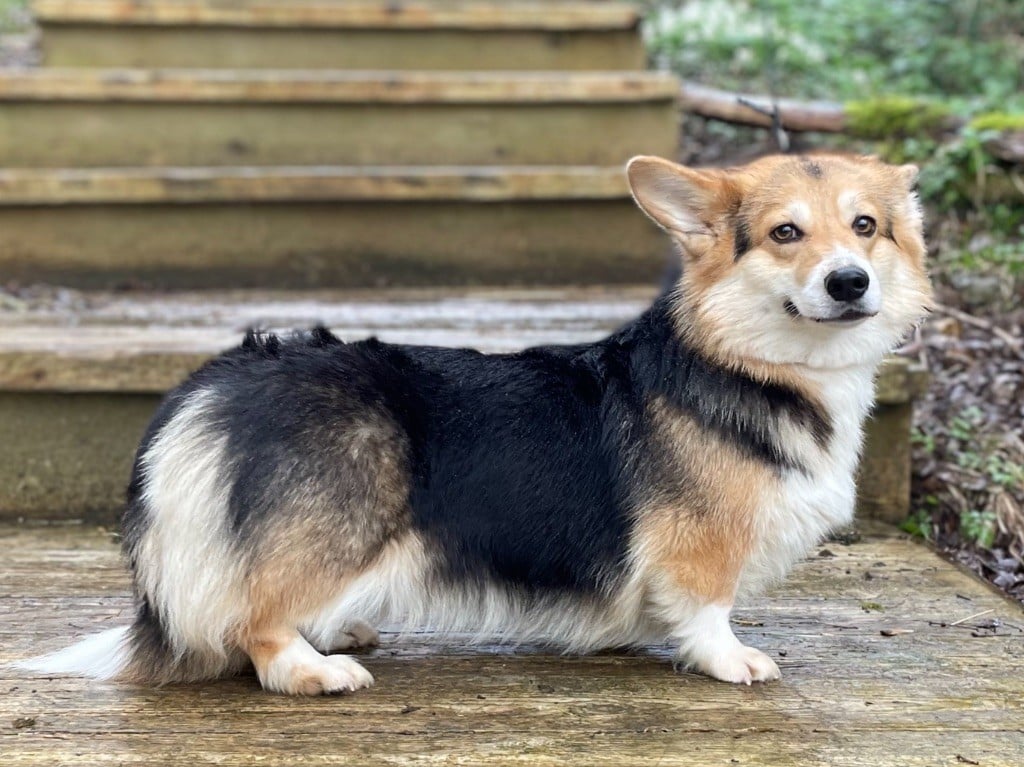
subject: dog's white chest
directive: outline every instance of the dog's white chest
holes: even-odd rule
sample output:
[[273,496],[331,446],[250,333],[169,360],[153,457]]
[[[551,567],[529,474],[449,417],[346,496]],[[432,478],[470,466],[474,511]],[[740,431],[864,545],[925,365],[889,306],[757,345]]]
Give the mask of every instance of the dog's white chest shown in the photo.
[[807,436],[795,437],[794,450],[801,460],[802,469],[785,470],[776,487],[766,493],[757,517],[754,551],[741,577],[740,592],[746,594],[758,591],[768,584],[780,579],[829,532],[850,523],[853,518],[856,495],[855,478],[862,439],[863,423],[873,400],[873,367],[822,375],[822,389],[833,427],[833,435],[826,449],[821,449]]

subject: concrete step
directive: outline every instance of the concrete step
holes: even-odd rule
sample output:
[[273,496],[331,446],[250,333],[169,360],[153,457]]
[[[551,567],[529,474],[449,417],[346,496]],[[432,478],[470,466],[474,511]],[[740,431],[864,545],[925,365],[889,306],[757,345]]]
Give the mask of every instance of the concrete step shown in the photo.
[[0,272],[6,280],[44,281],[89,289],[139,284],[163,288],[274,287],[354,287],[471,284],[596,284],[658,279],[669,243],[632,203],[621,167],[383,167],[193,168],[34,169],[0,171]]
[[657,73],[510,73],[43,69],[26,71],[0,71],[0,167],[84,167],[164,165],[482,165],[495,164],[618,165],[637,152],[671,156],[678,142],[677,83],[673,77]]
[[627,3],[563,2],[331,2],[300,0],[293,2],[211,2],[207,0],[158,0],[130,3],[119,0],[35,0],[34,11],[41,29],[45,64],[60,67],[154,67],[451,70],[642,70],[646,55],[638,30],[639,10]]
[[[297,293],[240,291],[196,294],[83,293],[61,289],[0,300],[0,518],[83,519],[110,523],[120,509],[134,448],[161,395],[209,356],[238,343],[245,327],[284,329],[325,323],[346,341],[376,335],[386,341],[475,347],[487,351],[508,351],[543,343],[579,343],[597,339],[639,313],[655,294],[651,286],[614,288],[523,290],[366,291]],[[861,508],[869,515],[905,516],[909,496],[909,403],[920,390],[922,377],[903,360],[893,360],[884,369],[879,382],[879,406],[869,426],[869,440],[861,477]]]

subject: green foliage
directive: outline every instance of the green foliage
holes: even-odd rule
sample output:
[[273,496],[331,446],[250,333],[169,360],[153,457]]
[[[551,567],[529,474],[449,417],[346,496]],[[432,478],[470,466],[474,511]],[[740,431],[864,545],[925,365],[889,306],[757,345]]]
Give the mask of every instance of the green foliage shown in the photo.
[[646,31],[655,60],[688,78],[711,82],[720,87],[798,97],[858,101],[881,94],[951,98],[1005,110],[1024,107],[1024,51],[1015,32],[1024,27],[1024,3],[1013,0],[820,0],[816,3],[780,0],[678,0],[671,2],[656,2]]
[[[946,518],[942,529],[948,530],[950,512],[962,538],[966,543],[990,549],[998,537],[999,527],[992,499],[1002,493],[1015,494],[1024,486],[1024,463],[1018,462],[1020,453],[1006,443],[1005,433],[979,406],[969,406],[952,415],[945,424],[932,423],[915,428],[912,437],[913,444],[936,457],[940,463],[954,463],[960,470],[966,487],[962,493],[918,497],[918,507],[900,527],[908,533],[928,539],[934,539],[936,530],[933,520]],[[943,431],[946,439],[941,442],[935,436]]]
[[25,31],[28,24],[28,0],[0,0],[0,34]]
[[934,539],[934,533],[932,523],[932,514],[934,507],[938,505],[936,498],[932,497],[933,504],[928,508],[919,509],[913,512],[901,525],[902,530],[914,536],[929,540]]
[[1024,113],[986,112],[974,116],[970,122],[970,127],[977,132],[987,131],[1011,131],[1024,130]]
[[968,541],[983,548],[991,548],[995,540],[997,529],[996,515],[990,511],[969,510],[960,515],[960,532]]
[[912,431],[911,438],[911,443],[917,446],[921,446],[927,453],[931,454],[935,452],[936,442],[934,435],[926,432],[915,426]]

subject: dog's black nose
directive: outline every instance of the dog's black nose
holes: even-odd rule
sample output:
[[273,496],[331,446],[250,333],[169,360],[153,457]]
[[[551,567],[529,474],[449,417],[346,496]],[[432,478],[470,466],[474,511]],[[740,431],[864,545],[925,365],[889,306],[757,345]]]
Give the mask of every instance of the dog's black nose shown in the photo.
[[862,269],[858,267],[845,267],[829,274],[825,280],[825,286],[828,293],[834,300],[844,302],[853,301],[863,296],[866,292],[870,283],[868,274]]

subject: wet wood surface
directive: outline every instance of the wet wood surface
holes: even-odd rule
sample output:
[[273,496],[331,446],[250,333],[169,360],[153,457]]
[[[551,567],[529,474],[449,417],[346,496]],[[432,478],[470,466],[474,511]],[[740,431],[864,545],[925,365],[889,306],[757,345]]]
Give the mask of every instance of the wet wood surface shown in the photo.
[[[746,606],[735,614],[736,634],[778,660],[784,679],[768,686],[735,687],[671,670],[669,647],[654,647],[636,652],[564,657],[531,648],[466,648],[454,640],[419,634],[401,641],[385,631],[382,647],[362,657],[378,681],[374,688],[352,696],[307,700],[265,694],[251,675],[213,683],[151,690],[61,678],[36,678],[0,667],[0,762],[6,767],[65,764],[264,764],[799,765],[977,765],[1017,767],[1024,762],[1024,617],[1019,607],[918,544],[881,529],[852,544],[828,542],[777,591]],[[0,664],[59,648],[83,634],[128,621],[127,583],[110,533],[93,527],[0,527]]]

